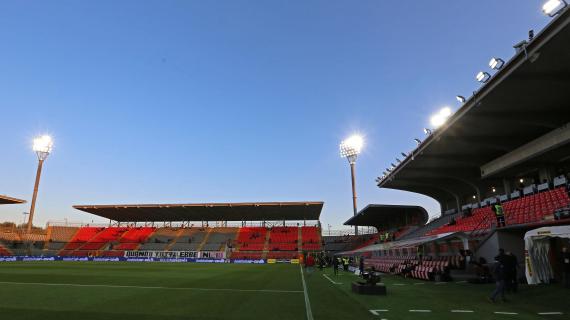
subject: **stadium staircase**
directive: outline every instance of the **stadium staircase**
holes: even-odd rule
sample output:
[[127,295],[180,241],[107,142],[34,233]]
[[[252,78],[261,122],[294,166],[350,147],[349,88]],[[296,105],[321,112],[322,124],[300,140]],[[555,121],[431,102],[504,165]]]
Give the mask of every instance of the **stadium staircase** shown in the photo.
[[164,250],[166,251],[170,251],[173,246],[177,243],[177,239],[179,239],[182,235],[185,229],[181,228],[177,231],[175,238],[168,244]]
[[208,231],[203,239],[203,240],[198,247],[199,248],[195,251],[202,251],[202,249],[207,242],[208,242],[208,238],[209,238],[211,234],[214,229],[212,228],[208,228]]

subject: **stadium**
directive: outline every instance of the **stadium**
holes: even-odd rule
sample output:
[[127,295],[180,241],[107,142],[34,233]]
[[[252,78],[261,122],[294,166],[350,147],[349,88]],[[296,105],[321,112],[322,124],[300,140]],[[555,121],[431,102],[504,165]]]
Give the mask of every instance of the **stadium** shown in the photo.
[[[425,195],[437,201],[441,211],[432,219],[423,206],[370,203],[357,211],[354,169],[363,144],[360,138],[350,138],[340,143],[341,158],[347,158],[352,169],[353,212],[346,213],[343,232],[333,233],[321,224],[321,214],[326,203],[322,199],[264,202],[73,204],[74,211],[108,223],[49,222],[44,228],[33,223],[42,166],[52,151],[52,138],[43,135],[33,143],[39,162],[34,191],[30,201],[0,194],[0,205],[5,208],[32,205],[24,223],[6,222],[0,225],[0,315],[7,319],[409,319],[569,319],[569,255],[564,248],[570,247],[570,56],[570,11],[565,1],[548,0],[543,11],[552,18],[545,28],[514,46],[514,55],[505,61],[494,57],[488,70],[476,75],[481,86],[469,96],[457,96],[461,106],[454,112],[442,111],[413,149],[396,155],[395,163],[378,164],[377,187]],[[516,257],[512,271],[497,271],[499,267],[508,268],[505,256]],[[379,294],[363,294],[361,287],[383,288]],[[510,291],[501,300],[499,286]],[[500,296],[490,296],[495,289]]]

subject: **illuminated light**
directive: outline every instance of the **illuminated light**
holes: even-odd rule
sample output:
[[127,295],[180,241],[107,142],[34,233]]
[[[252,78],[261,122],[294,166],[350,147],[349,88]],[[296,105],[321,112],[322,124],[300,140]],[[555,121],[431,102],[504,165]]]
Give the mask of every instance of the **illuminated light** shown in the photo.
[[424,134],[429,135],[431,135],[432,131],[428,128],[424,128]]
[[493,193],[497,192],[496,191],[495,187],[493,187],[492,190]]
[[43,135],[33,140],[33,151],[37,152],[48,153],[48,155],[51,151],[53,146],[53,142],[52,138],[48,135]]
[[[448,107],[444,107],[436,114],[431,117],[430,120],[431,125],[435,128],[437,128],[444,124],[452,114],[452,110]],[[424,133],[428,134],[425,130],[424,128]]]
[[518,182],[523,183],[524,181],[524,179],[522,178],[518,180],[520,181]]
[[464,96],[458,95],[456,97],[457,101],[461,103],[465,103],[466,102],[466,98]]
[[361,151],[364,144],[364,142],[363,138],[359,135],[354,135],[341,142],[340,147],[340,153],[341,157],[347,158],[350,157],[356,157]]
[[419,145],[423,142],[419,139],[415,138],[414,140],[417,144],[418,145]]
[[476,199],[476,195],[473,195],[472,198],[475,199]]
[[491,77],[489,73],[481,71],[476,76],[476,80],[482,83],[486,83],[490,78]]
[[553,17],[560,13],[567,6],[567,2],[564,0],[549,0],[543,5],[542,9],[543,13],[551,17]]
[[489,65],[492,69],[496,70],[500,70],[504,65],[505,61],[500,58],[495,58],[495,57],[490,60]]

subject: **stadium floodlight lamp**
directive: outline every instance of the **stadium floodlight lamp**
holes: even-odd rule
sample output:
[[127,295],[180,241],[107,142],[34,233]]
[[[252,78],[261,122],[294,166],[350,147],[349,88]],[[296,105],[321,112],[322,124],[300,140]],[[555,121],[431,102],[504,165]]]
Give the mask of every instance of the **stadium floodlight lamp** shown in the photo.
[[398,166],[393,163],[391,163],[392,168],[396,168]]
[[36,154],[38,158],[38,164],[35,181],[32,199],[30,210],[28,217],[27,228],[27,234],[31,233],[31,230],[33,225],[33,221],[39,185],[43,164],[51,152],[53,147],[53,139],[48,135],[43,135],[34,139],[32,149]]
[[461,103],[465,103],[466,102],[466,98],[464,96],[458,95],[456,97],[457,101]]
[[[351,174],[352,191],[353,207],[353,213],[355,217],[357,214],[357,200],[356,189],[355,166],[356,160],[362,149],[364,144],[364,139],[359,135],[354,135],[342,141],[339,147],[341,157],[347,158],[350,166]],[[355,235],[358,235],[358,226],[355,226]]]
[[408,155],[406,153],[402,152],[401,151],[401,154],[405,159]]
[[386,171],[381,172],[383,173],[383,176],[387,176],[388,174],[388,172]]
[[431,129],[427,128],[424,128],[423,130],[425,135],[431,135],[432,133]]
[[387,173],[388,172],[391,172],[393,170],[389,168],[386,168]]
[[401,163],[402,161],[398,158],[394,159],[398,162],[396,163]]
[[476,199],[476,195],[473,195],[472,198],[475,199]]
[[414,140],[417,144],[418,146],[423,142],[419,139],[415,138]]
[[567,6],[567,2],[564,0],[549,0],[545,2],[542,8],[543,13],[549,16],[549,17],[553,17],[562,12],[563,9]]
[[482,83],[486,83],[490,78],[491,77],[489,73],[481,71],[476,76],[476,80]]
[[362,137],[358,135],[354,135],[341,142],[340,147],[340,153],[341,157],[348,159],[349,163],[354,163],[357,157],[360,153],[362,149],[364,142]]
[[504,66],[505,62],[503,59],[493,57],[489,62],[490,69],[499,70]]
[[496,191],[495,187],[492,187],[492,192],[495,193]]
[[33,140],[33,151],[35,151],[37,155],[39,160],[42,161],[46,159],[51,152],[51,151],[53,147],[53,142],[52,138],[48,135],[43,135]]
[[[444,124],[452,114],[452,110],[448,107],[444,107],[436,114],[431,117],[430,120],[431,125],[435,128],[437,128]],[[423,133],[430,134],[431,134],[431,130],[427,129],[427,132],[425,128]]]

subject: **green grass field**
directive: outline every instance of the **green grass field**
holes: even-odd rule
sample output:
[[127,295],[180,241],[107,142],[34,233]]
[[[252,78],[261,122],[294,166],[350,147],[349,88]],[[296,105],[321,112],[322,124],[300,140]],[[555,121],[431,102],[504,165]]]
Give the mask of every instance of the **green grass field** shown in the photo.
[[[493,285],[472,285],[464,283],[451,283],[439,284],[388,276],[383,279],[388,289],[388,295],[383,297],[359,296],[350,293],[350,282],[356,279],[355,275],[343,274],[336,277],[329,271],[305,274],[306,292],[304,288],[299,265],[258,265],[162,263],[32,262],[11,262],[0,264],[0,319],[122,319],[324,319],[451,319],[455,320],[484,319],[570,319],[569,291],[557,286],[522,286],[518,294],[509,296],[509,302],[492,304],[486,301],[486,297],[492,289]],[[542,312],[561,312],[563,315],[537,315]],[[386,310],[374,315],[368,310]],[[414,312],[409,310],[429,310],[429,312]],[[451,310],[474,311],[458,313]],[[514,314],[498,314],[494,312],[506,312]]]

